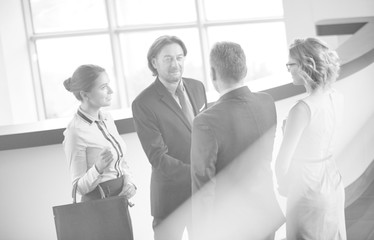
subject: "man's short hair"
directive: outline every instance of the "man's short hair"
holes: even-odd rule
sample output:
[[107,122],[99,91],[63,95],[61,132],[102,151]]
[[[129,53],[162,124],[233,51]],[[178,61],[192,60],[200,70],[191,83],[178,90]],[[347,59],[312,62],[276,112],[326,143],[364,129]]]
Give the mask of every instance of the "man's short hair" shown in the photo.
[[217,42],[213,47],[210,53],[210,64],[221,77],[225,80],[233,80],[237,82],[245,78],[247,73],[246,58],[245,54],[243,50],[239,44],[232,42]]

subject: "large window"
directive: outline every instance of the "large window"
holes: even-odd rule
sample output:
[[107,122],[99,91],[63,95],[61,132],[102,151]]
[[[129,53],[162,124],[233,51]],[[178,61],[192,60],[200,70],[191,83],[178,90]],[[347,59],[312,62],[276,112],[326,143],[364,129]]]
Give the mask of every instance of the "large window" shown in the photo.
[[201,80],[206,86],[210,102],[214,101],[217,96],[210,82],[208,57],[211,46],[218,41],[233,41],[241,44],[246,53],[249,71],[247,76],[248,84],[253,90],[258,91],[284,84],[284,65],[287,55],[286,36],[283,15],[282,0],[265,0],[259,1],[237,0],[135,0],[23,0],[29,43],[35,86],[39,86],[37,99],[38,109],[41,109],[40,120],[70,116],[76,109],[79,103],[63,87],[63,81],[70,76],[79,65],[91,63],[104,67],[110,76],[116,97],[110,109],[128,109],[136,95],[152,82],[154,78],[147,66],[146,55],[149,47],[157,37],[165,34],[178,36],[185,42],[188,52],[186,59],[184,76]]

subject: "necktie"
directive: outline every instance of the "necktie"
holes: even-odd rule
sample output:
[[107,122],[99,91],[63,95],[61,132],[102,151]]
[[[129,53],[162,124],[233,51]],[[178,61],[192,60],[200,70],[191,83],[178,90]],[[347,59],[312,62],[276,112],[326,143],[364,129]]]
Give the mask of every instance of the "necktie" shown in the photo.
[[181,83],[177,88],[176,90],[176,94],[179,99],[179,100],[183,114],[185,115],[189,123],[192,124],[192,121],[194,116],[193,112],[191,108],[187,102],[187,99],[186,99],[182,89]]

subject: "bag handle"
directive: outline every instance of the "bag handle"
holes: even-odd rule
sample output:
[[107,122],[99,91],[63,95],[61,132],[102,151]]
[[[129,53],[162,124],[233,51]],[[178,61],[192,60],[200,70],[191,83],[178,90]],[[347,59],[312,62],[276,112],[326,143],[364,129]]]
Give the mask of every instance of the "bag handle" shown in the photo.
[[[78,181],[75,181],[77,182],[73,185],[72,196],[74,205],[76,202],[77,189],[78,187],[77,185]],[[101,186],[100,185],[99,183],[97,186],[99,190],[101,196],[101,200],[102,199],[106,197],[104,192]]]

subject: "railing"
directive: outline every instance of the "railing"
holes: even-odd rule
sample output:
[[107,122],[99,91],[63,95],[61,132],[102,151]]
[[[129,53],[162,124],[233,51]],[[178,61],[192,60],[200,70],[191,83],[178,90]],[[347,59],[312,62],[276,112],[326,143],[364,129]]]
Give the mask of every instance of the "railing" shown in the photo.
[[372,63],[374,60],[374,17],[363,17],[361,18],[350,18],[327,20],[317,22],[316,27],[317,35],[321,36],[332,35],[352,35],[349,39],[340,45],[336,50],[342,62],[341,73],[340,71],[339,79],[343,79],[361,70]]

